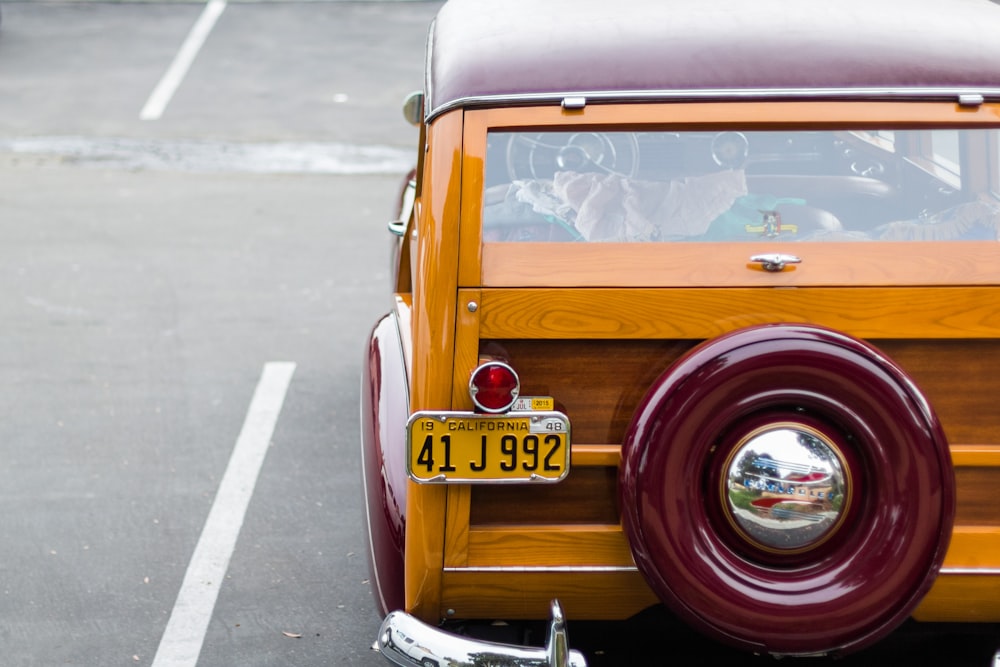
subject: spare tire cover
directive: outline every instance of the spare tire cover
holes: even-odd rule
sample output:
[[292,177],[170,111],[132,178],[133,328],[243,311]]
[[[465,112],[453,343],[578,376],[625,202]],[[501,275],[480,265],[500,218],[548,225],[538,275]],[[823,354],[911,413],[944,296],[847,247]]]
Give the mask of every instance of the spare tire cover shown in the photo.
[[907,618],[930,587],[943,561],[953,522],[955,487],[947,441],[930,405],[907,375],[875,347],[839,332],[808,325],[768,325],[739,330],[697,346],[668,369],[652,386],[634,415],[623,444],[619,484],[624,527],[635,561],[652,589],[677,615],[711,636],[749,651],[793,655],[846,652],[865,646],[887,634]]

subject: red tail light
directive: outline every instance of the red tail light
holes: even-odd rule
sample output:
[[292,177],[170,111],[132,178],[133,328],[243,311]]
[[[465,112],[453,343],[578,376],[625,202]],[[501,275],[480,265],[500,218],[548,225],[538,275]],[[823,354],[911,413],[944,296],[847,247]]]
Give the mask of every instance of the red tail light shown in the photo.
[[477,367],[472,373],[469,384],[469,393],[476,407],[484,412],[499,413],[507,411],[512,405],[519,395],[519,379],[517,374],[509,364],[498,361],[488,361]]

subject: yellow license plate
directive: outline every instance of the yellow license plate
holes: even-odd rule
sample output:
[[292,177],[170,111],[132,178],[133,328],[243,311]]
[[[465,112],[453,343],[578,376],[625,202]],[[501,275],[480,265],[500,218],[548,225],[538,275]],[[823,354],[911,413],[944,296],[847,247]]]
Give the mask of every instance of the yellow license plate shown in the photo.
[[570,425],[567,416],[557,411],[508,413],[504,415],[490,415],[467,412],[418,412],[411,416],[407,426],[407,462],[410,478],[423,483],[529,482],[558,482],[568,474],[570,461]]

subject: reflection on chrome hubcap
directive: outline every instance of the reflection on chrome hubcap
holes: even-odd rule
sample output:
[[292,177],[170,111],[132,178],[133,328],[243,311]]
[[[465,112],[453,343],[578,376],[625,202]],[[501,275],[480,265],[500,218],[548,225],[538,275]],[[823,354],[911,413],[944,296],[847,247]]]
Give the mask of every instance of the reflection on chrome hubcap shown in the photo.
[[728,471],[723,482],[723,504],[730,520],[741,536],[759,548],[772,552],[793,553],[807,550],[824,542],[839,526],[850,502],[851,486],[850,473],[837,446],[820,432],[802,423],[772,424],[748,434],[734,449],[727,464]]

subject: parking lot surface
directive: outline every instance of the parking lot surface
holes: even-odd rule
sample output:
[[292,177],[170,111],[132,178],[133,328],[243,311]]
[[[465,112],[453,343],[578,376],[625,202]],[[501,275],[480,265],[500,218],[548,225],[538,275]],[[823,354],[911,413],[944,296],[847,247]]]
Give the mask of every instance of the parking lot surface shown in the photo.
[[[196,581],[193,601],[216,595],[195,661],[199,666],[384,664],[368,650],[378,624],[367,583],[357,451],[357,392],[363,339],[387,298],[387,219],[416,135],[399,114],[404,94],[420,87],[426,27],[438,3],[228,3],[157,120],[139,115],[205,9],[200,3],[4,3],[0,43],[0,346],[0,463],[0,582],[0,663],[7,665],[192,665],[190,639],[160,649],[199,544],[210,552],[223,579]],[[252,421],[251,399],[271,362],[294,364],[257,469],[237,477],[247,503],[228,507],[224,526],[240,525],[228,555],[225,536],[205,534],[241,434]],[[180,618],[196,626],[205,612],[187,610]]]

